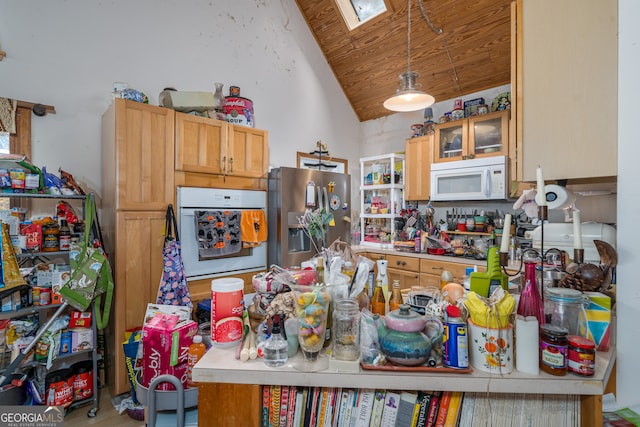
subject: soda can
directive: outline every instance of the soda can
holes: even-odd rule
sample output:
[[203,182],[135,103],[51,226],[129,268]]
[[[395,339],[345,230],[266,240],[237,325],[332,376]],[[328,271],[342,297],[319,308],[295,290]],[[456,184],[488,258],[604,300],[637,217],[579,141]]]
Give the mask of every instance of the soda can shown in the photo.
[[461,318],[459,308],[455,306],[448,306],[446,311],[447,315],[443,333],[444,359],[444,366],[454,368],[469,368],[468,343],[468,335],[467,326]]

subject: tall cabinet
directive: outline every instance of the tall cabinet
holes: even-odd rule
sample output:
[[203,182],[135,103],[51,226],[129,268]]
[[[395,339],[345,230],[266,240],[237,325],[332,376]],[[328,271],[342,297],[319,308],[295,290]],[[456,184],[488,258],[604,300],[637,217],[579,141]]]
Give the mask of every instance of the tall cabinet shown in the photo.
[[[163,267],[162,249],[164,242],[165,215],[168,204],[175,204],[177,186],[220,188],[266,189],[268,158],[267,131],[227,123],[222,121],[176,112],[170,109],[120,99],[116,99],[102,117],[102,179],[103,187],[101,217],[105,231],[105,240],[114,272],[115,288],[112,319],[108,334],[109,348],[114,350],[106,362],[110,378],[114,378],[111,391],[112,395],[126,393],[129,387],[121,345],[125,330],[141,326],[147,304],[155,301]],[[190,297],[195,301],[210,297],[210,279],[189,281]],[[233,276],[243,278],[247,289],[251,288],[251,273]]]
[[102,188],[101,219],[103,226],[105,242],[114,272],[115,287],[112,316],[107,334],[108,344],[111,353],[107,355],[106,367],[110,377],[115,379],[110,383],[112,396],[129,391],[122,345],[125,330],[141,326],[147,303],[155,301],[163,266],[162,254],[166,206],[174,201],[175,195],[174,172],[175,151],[174,138],[174,110],[120,99],[116,99],[104,114],[102,120]]

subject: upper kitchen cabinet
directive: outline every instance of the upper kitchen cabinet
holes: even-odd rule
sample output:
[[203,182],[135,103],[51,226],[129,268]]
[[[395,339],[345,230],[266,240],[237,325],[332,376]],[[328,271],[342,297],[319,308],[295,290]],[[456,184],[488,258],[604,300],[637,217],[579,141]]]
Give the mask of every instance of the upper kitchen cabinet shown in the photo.
[[102,207],[121,210],[164,210],[174,199],[174,110],[122,99],[115,99],[102,118],[102,138],[103,188],[114,189],[104,193]]
[[426,200],[430,199],[430,166],[433,161],[433,147],[434,135],[427,135],[419,137],[407,139],[405,143],[405,189],[404,187],[405,200],[415,201]]
[[176,170],[180,171],[213,174],[222,174],[226,165],[222,162],[227,148],[229,125],[225,122],[197,116],[181,113],[176,113]]
[[518,0],[516,14],[514,53],[516,70],[512,84],[515,88],[516,102],[517,139],[520,146],[518,164],[523,165],[518,179],[535,182],[537,166],[542,166],[545,180],[609,177],[617,175],[617,13],[617,0],[604,0],[588,2],[588,7],[582,0]]
[[464,119],[436,125],[435,132],[434,162],[443,162],[501,155],[509,155],[509,109],[478,116],[469,117]]
[[268,140],[266,131],[238,125],[233,125],[222,121],[180,113],[176,113],[176,171],[253,178],[265,178],[268,170]]
[[268,136],[267,131],[243,126],[233,125],[229,125],[231,128],[226,156],[228,157],[228,169],[226,174],[254,178],[266,178],[268,170]]

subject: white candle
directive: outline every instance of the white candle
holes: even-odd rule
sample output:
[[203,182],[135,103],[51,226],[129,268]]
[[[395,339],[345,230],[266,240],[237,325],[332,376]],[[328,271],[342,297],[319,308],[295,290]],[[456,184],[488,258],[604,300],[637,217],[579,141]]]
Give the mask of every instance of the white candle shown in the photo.
[[500,250],[501,253],[508,253],[508,248],[510,237],[511,220],[512,218],[511,214],[506,214],[504,220],[503,232],[502,234]]
[[583,243],[581,231],[581,225],[580,210],[575,209],[573,212],[573,222],[574,244],[574,249],[583,249]]
[[537,187],[537,193],[535,199],[537,206],[547,206],[546,197],[545,186],[542,174],[542,170],[540,166],[536,169]]

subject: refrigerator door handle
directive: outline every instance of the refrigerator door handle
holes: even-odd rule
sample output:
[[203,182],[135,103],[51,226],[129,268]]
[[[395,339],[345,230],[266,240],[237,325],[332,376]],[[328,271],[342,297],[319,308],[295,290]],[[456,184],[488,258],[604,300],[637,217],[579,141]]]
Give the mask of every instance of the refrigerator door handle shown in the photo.
[[323,198],[324,196],[323,204],[326,212],[328,213],[330,212],[329,199],[326,187],[322,187],[323,191]]

